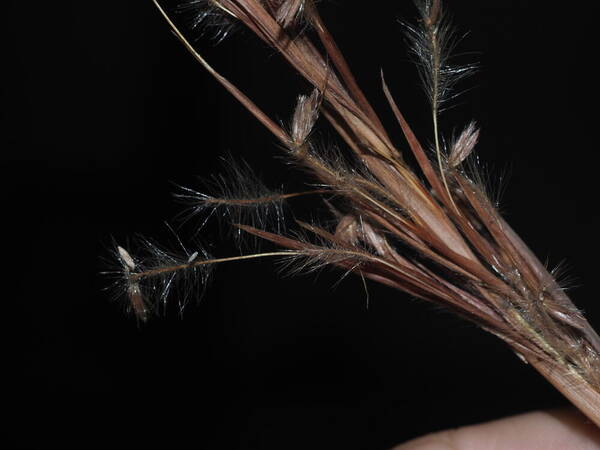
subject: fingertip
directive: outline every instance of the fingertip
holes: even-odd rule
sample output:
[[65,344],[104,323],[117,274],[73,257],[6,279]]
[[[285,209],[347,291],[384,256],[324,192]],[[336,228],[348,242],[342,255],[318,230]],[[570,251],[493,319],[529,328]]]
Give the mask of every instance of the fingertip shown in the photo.
[[399,445],[390,450],[457,450],[455,439],[453,436],[456,432],[456,430],[447,430],[439,432],[433,433]]
[[434,433],[400,445],[391,450],[485,450],[489,449],[500,450],[563,450],[567,448],[571,450],[600,450],[600,430],[579,412],[571,409],[533,412],[485,423]]

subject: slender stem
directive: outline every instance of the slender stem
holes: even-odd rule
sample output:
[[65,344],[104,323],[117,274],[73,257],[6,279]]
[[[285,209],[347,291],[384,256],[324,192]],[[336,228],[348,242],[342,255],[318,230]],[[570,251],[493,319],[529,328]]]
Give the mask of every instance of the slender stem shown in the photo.
[[431,89],[432,119],[434,131],[435,150],[441,178],[450,200],[455,210],[459,211],[452,197],[446,177],[443,162],[439,134],[439,126],[438,122],[440,95],[440,80],[442,68],[441,51],[438,39],[441,5],[439,0],[434,0],[429,10],[429,15],[424,19],[426,28],[429,34],[429,38],[431,46]]
[[232,206],[244,206],[271,203],[309,195],[317,195],[329,193],[333,191],[326,189],[318,189],[320,190],[315,190],[283,194],[276,194],[263,197],[249,198],[235,198],[231,199],[223,198],[211,197],[201,200],[203,204],[227,205]]
[[[241,103],[260,122],[276,137],[286,146],[290,141],[290,137],[284,130],[271,119],[251,100],[235,86],[213,68],[194,48],[188,40],[170,18],[164,9],[157,0],[152,0],[155,5],[161,14],[170,26],[172,31],[199,63]],[[219,5],[223,9],[230,14],[234,14]]]
[[230,257],[193,261],[190,263],[164,267],[162,267],[132,274],[129,277],[131,281],[138,281],[142,279],[186,269],[192,267],[196,267],[221,263],[269,257],[280,256],[294,256],[303,254],[302,252],[294,251],[281,251],[277,252],[270,252]]
[[445,174],[444,166],[442,160],[442,155],[440,142],[438,118],[439,112],[438,104],[439,100],[439,67],[440,63],[438,50],[437,35],[436,31],[432,30],[431,33],[432,49],[432,53],[434,60],[433,64],[432,91],[432,119],[434,131],[434,138],[436,154],[441,178],[450,200],[458,213],[458,209],[453,199]]

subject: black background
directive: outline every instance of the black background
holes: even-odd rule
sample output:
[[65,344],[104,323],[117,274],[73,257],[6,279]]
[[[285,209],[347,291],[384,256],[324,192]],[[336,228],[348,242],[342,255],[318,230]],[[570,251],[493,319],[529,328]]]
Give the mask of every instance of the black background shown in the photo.
[[[272,187],[296,188],[303,176],[273,158],[281,154],[273,138],[185,52],[149,1],[59,2],[3,2],[2,165],[5,270],[4,321],[13,330],[5,344],[13,362],[3,370],[12,376],[4,394],[17,398],[9,413],[18,425],[11,434],[11,448],[118,446],[159,444],[167,448],[245,449],[313,448],[382,449],[429,431],[565,404],[559,394],[496,339],[443,311],[394,291],[371,284],[368,311],[360,280],[350,277],[334,288],[339,273],[282,278],[270,261],[235,263],[218,267],[202,302],[190,305],[182,319],[173,312],[140,328],[102,289],[106,283],[100,276],[112,237],[122,243],[137,231],[160,240],[170,236],[164,225],[182,209],[172,200],[173,183],[198,187],[198,179],[220,170],[219,157],[227,152],[246,159]],[[597,211],[596,74],[591,66],[596,56],[595,11],[566,7],[564,2],[490,0],[447,2],[460,30],[470,30],[461,47],[482,69],[462,87],[469,88],[442,120],[446,136],[473,118],[483,127],[478,153],[495,178],[509,167],[502,206],[510,222],[541,258],[555,264],[566,258],[577,287],[571,295],[595,325],[600,325],[597,290],[598,215]],[[322,11],[369,97],[400,145],[404,145],[380,92],[378,68],[382,67],[399,104],[423,141],[429,136],[428,111],[396,19],[415,17],[411,1],[323,1]],[[270,114],[284,121],[292,111],[295,95],[309,89],[271,50],[243,30],[215,48],[206,38],[196,42],[203,55]],[[237,252],[211,224],[201,237],[219,257]]]

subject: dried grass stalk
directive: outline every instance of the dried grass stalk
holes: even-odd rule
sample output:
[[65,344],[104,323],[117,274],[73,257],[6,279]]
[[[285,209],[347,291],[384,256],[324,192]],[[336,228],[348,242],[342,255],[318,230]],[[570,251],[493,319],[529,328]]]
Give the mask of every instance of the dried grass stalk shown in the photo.
[[[329,264],[448,308],[504,340],[525,361],[531,364],[592,420],[600,426],[600,339],[550,274],[499,214],[481,187],[460,167],[473,151],[480,133],[471,123],[450,146],[448,155],[442,149],[438,118],[445,103],[452,97],[452,85],[473,68],[450,66],[448,56],[455,42],[439,0],[418,0],[419,25],[407,28],[431,104],[435,159],[433,163],[402,114],[382,76],[382,87],[418,167],[409,167],[395,143],[391,141],[380,120],[356,82],[344,58],[311,0],[213,0],[189,3],[197,16],[196,24],[215,11],[242,24],[280,54],[314,88],[311,96],[300,96],[288,131],[279,125],[230,82],[212,68],[185,38],[157,1],[153,0],[173,31],[195,58],[276,137],[287,150],[288,158],[305,169],[321,188],[311,194],[328,197],[335,225],[329,228],[297,221],[300,232],[269,231],[255,224],[235,223],[236,228],[279,245],[283,251],[212,260],[208,255],[178,258],[164,255],[152,264],[136,261],[120,246],[121,279],[136,314],[145,320],[152,296],[164,294],[180,275],[207,276],[199,270],[220,262],[281,255],[299,270],[312,270]],[[273,205],[297,194],[261,193],[248,188],[249,197],[207,195],[188,191],[187,195],[199,208],[240,208]],[[311,141],[311,133],[320,114],[330,123],[346,145],[352,162],[348,164],[335,152],[325,152]],[[216,36],[229,32],[223,28]]]

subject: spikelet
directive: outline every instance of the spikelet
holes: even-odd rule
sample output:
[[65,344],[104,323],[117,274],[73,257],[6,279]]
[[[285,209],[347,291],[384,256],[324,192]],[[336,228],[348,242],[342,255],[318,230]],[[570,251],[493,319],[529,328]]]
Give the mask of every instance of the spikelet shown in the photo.
[[292,152],[301,151],[307,142],[311,134],[319,116],[319,110],[321,103],[321,95],[319,90],[314,89],[310,96],[302,95],[298,97],[297,103],[292,120],[290,134],[290,149]]
[[[167,299],[175,297],[181,312],[190,298],[199,299],[207,284],[212,267],[209,254],[200,246],[196,246],[196,250],[190,252],[184,248],[179,252],[168,251],[161,246],[149,239],[138,236],[131,245],[136,251],[136,258],[132,257],[129,251],[114,243],[114,251],[120,264],[114,270],[104,273],[114,279],[111,288],[116,298],[123,298],[127,308],[140,322],[146,322],[152,315],[156,315],[167,307]],[[171,291],[177,291],[173,296]]]
[[434,111],[440,112],[456,95],[454,88],[458,82],[473,73],[477,66],[473,64],[452,64],[453,51],[460,41],[457,37],[451,22],[444,10],[440,0],[414,0],[420,15],[419,23],[415,26],[403,21],[411,51],[414,57],[422,81],[422,85]]
[[[284,203],[288,197],[283,192],[268,189],[245,161],[235,161],[232,157],[222,158],[224,168],[222,172],[203,182],[204,187],[203,192],[184,187],[174,196],[189,207],[183,215],[186,221],[192,219],[198,222],[199,232],[211,217],[216,217],[231,230],[230,224],[244,223],[259,228],[272,228],[281,233],[284,226]],[[239,229],[234,234],[239,238]]]
[[475,123],[471,122],[451,145],[448,160],[448,166],[453,169],[454,169],[461,165],[469,156],[473,151],[476,144],[479,138],[479,131],[476,127]]
[[131,275],[136,272],[137,266],[130,254],[123,248],[117,245],[117,251],[122,264],[123,280],[126,286],[126,294],[131,310],[140,321],[145,322],[148,318],[148,307],[141,291],[139,283],[131,280]]

